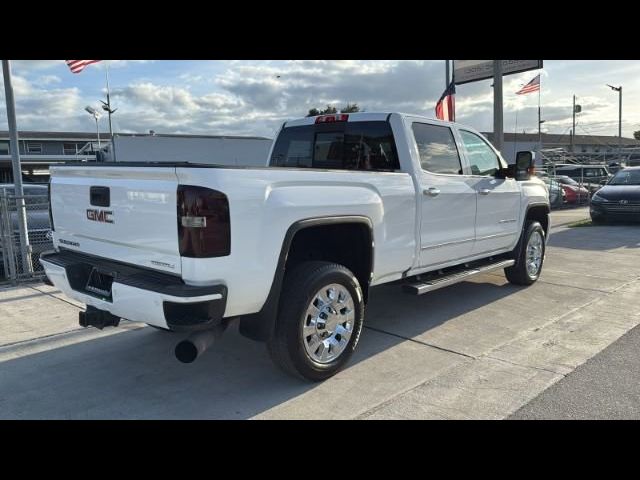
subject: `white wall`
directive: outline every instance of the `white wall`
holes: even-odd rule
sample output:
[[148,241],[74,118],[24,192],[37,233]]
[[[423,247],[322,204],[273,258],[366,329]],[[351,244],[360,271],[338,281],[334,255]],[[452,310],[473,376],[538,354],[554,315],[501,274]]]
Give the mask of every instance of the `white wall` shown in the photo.
[[244,138],[239,139],[221,138],[190,138],[147,136],[115,136],[115,143],[116,161],[167,162],[188,162],[212,164],[250,166],[266,166],[272,140]]

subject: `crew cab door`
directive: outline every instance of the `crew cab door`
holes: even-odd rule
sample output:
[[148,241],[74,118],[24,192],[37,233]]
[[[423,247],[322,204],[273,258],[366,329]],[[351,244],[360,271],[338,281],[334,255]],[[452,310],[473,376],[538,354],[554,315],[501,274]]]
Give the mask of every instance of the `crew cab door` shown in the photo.
[[468,176],[464,175],[461,159],[452,129],[448,126],[419,122],[413,122],[411,126],[419,155],[421,168],[418,174],[421,201],[420,236],[421,249],[420,256],[420,267],[439,265],[468,257],[471,253],[475,234],[476,192]]
[[521,191],[519,185],[515,179],[509,178],[504,179],[495,177],[496,172],[504,166],[498,154],[488,142],[478,134],[462,128],[458,130],[464,148],[468,171],[471,175],[469,181],[477,196],[477,208],[475,230],[475,240],[472,251],[473,255],[493,252],[513,247],[517,241],[520,233],[519,227],[521,198]]

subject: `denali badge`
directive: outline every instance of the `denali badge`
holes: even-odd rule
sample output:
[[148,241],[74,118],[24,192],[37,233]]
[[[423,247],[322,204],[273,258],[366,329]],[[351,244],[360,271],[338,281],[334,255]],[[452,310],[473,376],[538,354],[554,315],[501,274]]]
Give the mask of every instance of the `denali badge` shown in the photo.
[[86,212],[87,219],[93,221],[112,224],[114,221],[112,217],[113,213],[112,211],[93,209],[87,209]]

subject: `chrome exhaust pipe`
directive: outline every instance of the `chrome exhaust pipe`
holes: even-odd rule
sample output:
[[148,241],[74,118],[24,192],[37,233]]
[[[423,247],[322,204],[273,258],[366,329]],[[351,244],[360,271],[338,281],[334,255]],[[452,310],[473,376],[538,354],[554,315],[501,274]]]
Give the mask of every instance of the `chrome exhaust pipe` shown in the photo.
[[201,355],[221,336],[225,329],[224,325],[219,325],[213,328],[201,331],[195,332],[188,337],[177,344],[174,352],[177,359],[183,363],[192,363]]

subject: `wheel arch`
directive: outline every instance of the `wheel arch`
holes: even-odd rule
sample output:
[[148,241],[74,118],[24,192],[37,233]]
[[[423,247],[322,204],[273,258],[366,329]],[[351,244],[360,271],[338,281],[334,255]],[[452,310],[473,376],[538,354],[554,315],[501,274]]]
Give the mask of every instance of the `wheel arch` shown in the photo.
[[[324,255],[324,260],[330,260],[342,264],[351,269],[361,285],[365,303],[368,298],[368,292],[374,268],[374,238],[372,221],[368,217],[359,215],[344,215],[340,216],[314,217],[297,221],[288,228],[284,238],[270,290],[262,309],[256,313],[240,317],[240,333],[244,336],[257,341],[266,341],[270,339],[273,333],[277,317],[282,286],[287,269],[301,261],[319,259],[314,257],[305,258],[304,253],[305,240],[311,239],[311,233],[316,233],[322,230],[331,233],[341,232],[347,235],[358,231],[357,245],[363,248],[356,249],[352,261],[339,261],[348,255],[337,250],[335,258],[331,255]],[[331,243],[319,250],[326,254],[332,246],[341,244],[333,239]],[[318,246],[313,244],[311,250]]]

